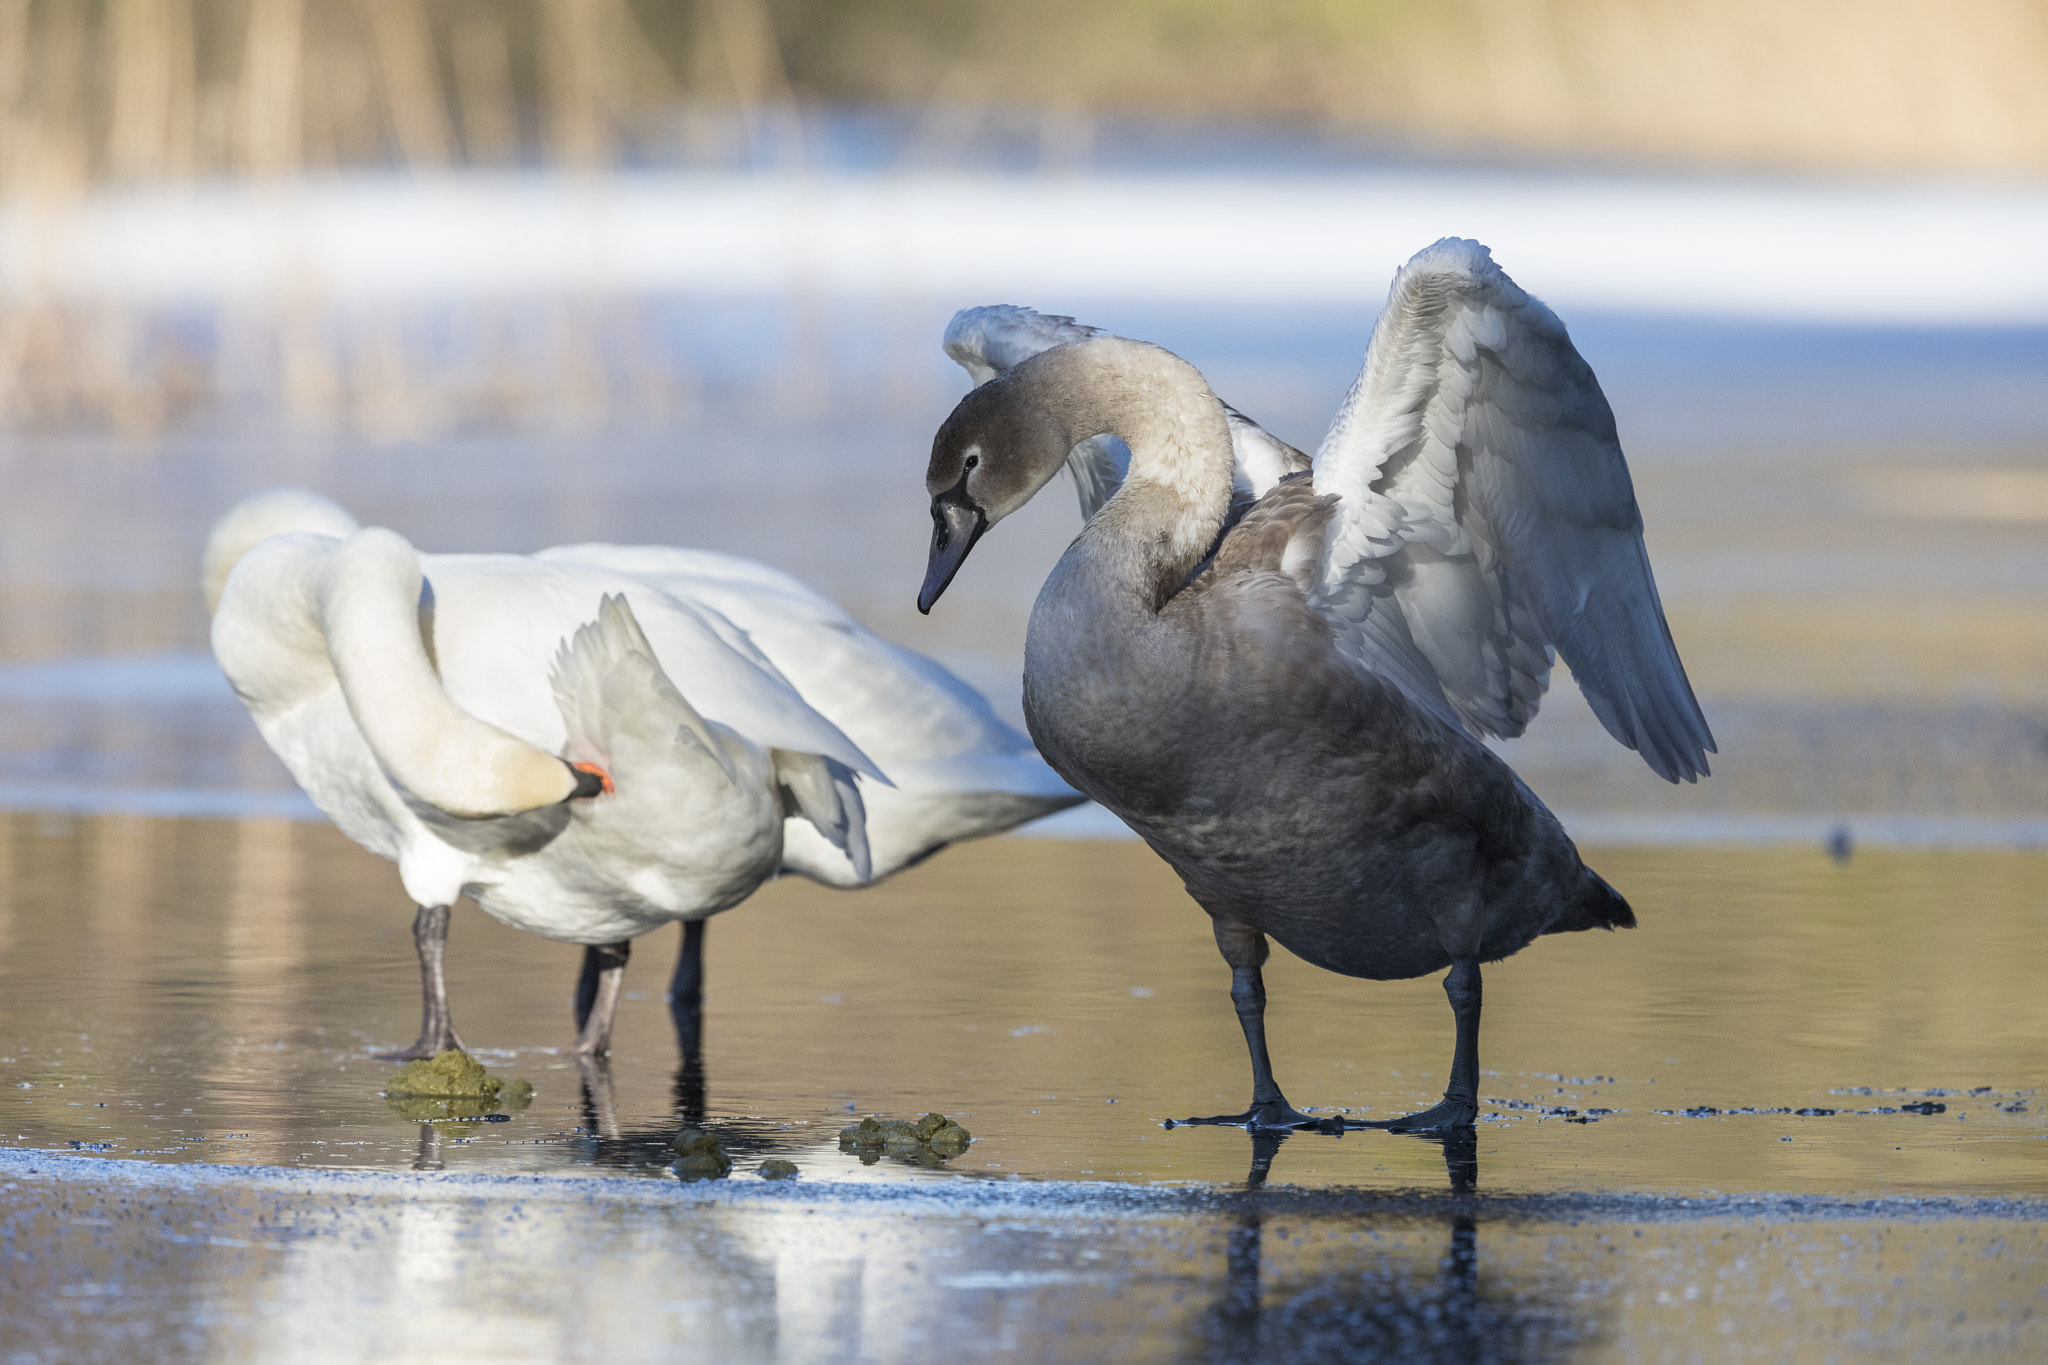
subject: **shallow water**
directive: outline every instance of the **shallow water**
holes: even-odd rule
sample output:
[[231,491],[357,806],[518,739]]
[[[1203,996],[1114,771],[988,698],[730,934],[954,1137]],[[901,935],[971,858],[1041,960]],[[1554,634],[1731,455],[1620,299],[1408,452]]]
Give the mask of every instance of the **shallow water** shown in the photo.
[[[320,825],[24,815],[4,820],[5,908],[0,911],[0,1135],[10,1144],[164,1161],[483,1172],[667,1174],[668,1143],[686,1117],[710,1124],[747,1173],[768,1155],[794,1159],[810,1182],[981,1177],[1152,1182],[1242,1182],[1253,1154],[1242,1131],[1161,1128],[1160,1120],[1241,1108],[1250,1087],[1240,1038],[1205,919],[1140,844],[1007,840],[960,848],[859,895],[779,882],[709,927],[706,1040],[701,1067],[682,1068],[662,997],[675,936],[650,935],[632,963],[611,1065],[584,1073],[565,1052],[578,950],[506,929],[465,905],[451,937],[451,989],[459,1031],[496,1073],[531,1078],[538,1097],[504,1122],[421,1125],[396,1115],[378,1093],[392,1068],[372,1054],[410,1041],[418,1017],[409,914],[392,869]],[[1486,973],[1478,1163],[1481,1190],[2026,1195],[2048,1192],[2048,1098],[2038,1096],[2048,1015],[2035,964],[2048,917],[2044,854],[1863,852],[1839,865],[1813,851],[1591,850],[1588,857],[1636,905],[1641,929],[1548,938]],[[1279,1079],[1297,1105],[1380,1118],[1427,1105],[1440,1092],[1451,1046],[1450,1014],[1435,980],[1375,984],[1338,978],[1277,952],[1267,975]],[[1442,1188],[1446,1153],[1425,1140],[1357,1132],[1289,1138],[1271,1159],[1272,1182],[1314,1187]],[[858,1115],[913,1117],[934,1109],[960,1118],[978,1140],[938,1170],[840,1151],[835,1133]]]

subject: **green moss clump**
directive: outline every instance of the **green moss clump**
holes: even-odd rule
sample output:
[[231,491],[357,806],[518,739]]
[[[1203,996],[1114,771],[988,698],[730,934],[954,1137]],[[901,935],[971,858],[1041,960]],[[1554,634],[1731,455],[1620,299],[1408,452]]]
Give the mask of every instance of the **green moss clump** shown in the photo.
[[682,1180],[721,1179],[729,1175],[733,1162],[722,1150],[715,1136],[697,1128],[686,1128],[676,1137],[674,1145],[679,1157],[672,1169]]
[[885,1153],[923,1165],[936,1165],[965,1151],[972,1138],[965,1128],[941,1114],[931,1113],[915,1123],[899,1120],[880,1120],[870,1117],[840,1131],[840,1147],[858,1155],[863,1164],[872,1165]]
[[450,1049],[430,1058],[407,1063],[391,1076],[383,1093],[389,1107],[401,1118],[414,1122],[473,1121],[486,1118],[503,1108],[524,1109],[532,1102],[533,1087],[524,1079],[507,1082],[490,1075],[482,1064],[459,1050]]
[[758,1171],[760,1178],[766,1180],[786,1180],[798,1178],[799,1169],[795,1163],[784,1159],[769,1159],[762,1163]]
[[496,1100],[503,1085],[502,1081],[490,1075],[484,1066],[462,1051],[450,1048],[429,1059],[411,1061],[400,1067],[387,1084],[384,1093],[387,1097],[420,1097]]

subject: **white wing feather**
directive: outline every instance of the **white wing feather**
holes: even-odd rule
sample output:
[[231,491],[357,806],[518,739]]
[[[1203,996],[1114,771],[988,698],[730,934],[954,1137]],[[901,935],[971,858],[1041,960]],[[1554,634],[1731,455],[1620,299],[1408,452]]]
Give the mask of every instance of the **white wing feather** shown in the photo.
[[567,736],[552,697],[536,689],[506,689],[502,679],[519,675],[529,659],[552,657],[558,641],[571,636],[589,620],[590,605],[613,593],[624,597],[666,675],[697,712],[760,747],[820,755],[884,781],[875,763],[831,721],[812,708],[745,632],[704,604],[679,599],[653,582],[587,565],[512,555],[422,555],[441,608],[436,630],[451,637],[440,666],[444,683],[459,705],[521,735],[548,736],[546,747],[555,747]]
[[[1519,735],[1540,704],[1554,646],[1607,729],[1668,780],[1698,778],[1714,745],[1665,624],[1642,538],[1642,523],[1607,401],[1556,315],[1513,283],[1478,243],[1447,238],[1420,253],[1398,272],[1357,379],[1314,459],[1316,490],[1341,499],[1327,536],[1319,599],[1347,633],[1395,634],[1373,616],[1397,609],[1450,705],[1476,730],[1500,736]],[[1413,657],[1387,659],[1394,672],[1413,673]]]

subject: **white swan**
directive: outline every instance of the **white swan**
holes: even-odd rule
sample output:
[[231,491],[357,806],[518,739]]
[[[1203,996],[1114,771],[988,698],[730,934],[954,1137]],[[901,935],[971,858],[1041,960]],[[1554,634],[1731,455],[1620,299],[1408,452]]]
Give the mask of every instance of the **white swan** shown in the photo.
[[1468,1125],[1476,1115],[1480,963],[1510,955],[1541,934],[1634,923],[1626,903],[1583,864],[1556,819],[1472,733],[1517,734],[1538,707],[1555,647],[1609,731],[1668,779],[1697,779],[1714,745],[1663,620],[1609,406],[1558,319],[1503,274],[1480,245],[1451,238],[1421,252],[1397,274],[1361,372],[1307,473],[1279,480],[1221,540],[1236,476],[1230,416],[1192,366],[1158,347],[1099,334],[1049,348],[967,395],[936,434],[927,477],[936,531],[919,607],[929,610],[981,535],[1050,480],[1083,439],[1112,432],[1130,448],[1129,471],[1062,558],[1037,599],[1027,637],[1025,709],[1038,748],[1062,775],[1123,818],[1174,866],[1213,921],[1254,1067],[1254,1103],[1245,1113],[1192,1121],[1303,1127],[1272,1076],[1262,1029],[1267,935],[1328,970],[1381,980],[1445,968],[1458,1036],[1444,1102],[1421,1114],[1379,1125],[1420,1130]]
[[[592,719],[590,696],[669,722],[678,705],[768,749],[793,811],[781,820],[769,873],[795,870],[835,886],[866,886],[955,841],[997,833],[1080,801],[972,689],[924,658],[881,641],[790,577],[730,556],[648,547],[579,546],[522,556],[413,556],[416,633],[426,640],[428,677],[411,676],[411,688],[432,705],[431,682],[453,700],[455,729],[480,716],[538,748],[570,755],[599,748],[592,727],[653,724],[624,714]],[[357,588],[396,571],[355,548],[356,521],[332,502],[298,489],[250,497],[220,520],[207,547],[204,576],[218,655],[268,740],[321,807],[350,837],[402,864],[432,862],[452,835],[429,803],[396,801],[386,774],[405,782],[400,769],[377,761],[345,693],[382,682],[378,669],[344,667],[341,640],[324,636],[325,657],[303,660],[315,698],[272,676],[278,635],[304,650],[324,646],[323,598],[280,581],[311,580]],[[578,903],[548,901],[543,860],[521,860],[519,887],[504,887],[505,869],[476,898],[498,917],[587,947],[576,1012],[586,1050],[602,1048],[630,938],[665,919],[562,930]],[[440,969],[452,892],[423,878],[415,889],[424,997],[422,1036],[406,1056],[454,1044]],[[585,877],[636,877],[647,857],[703,858],[697,845],[669,848],[655,801],[662,784],[636,780],[633,789],[569,808],[579,818],[613,806],[647,811],[644,848],[615,850],[609,873],[591,843]],[[708,908],[685,921],[670,1003],[686,1054],[694,1053],[700,1025],[703,927]],[[577,661],[599,656],[614,671],[641,653],[682,686],[646,684],[639,698]],[[559,666],[552,645],[610,594],[620,600]],[[878,756],[904,771],[903,785],[846,785],[852,769],[875,775]],[[636,609],[654,643],[638,651],[627,636]],[[550,671],[585,679],[582,688],[554,697]],[[393,580],[383,587],[387,615],[405,588]],[[673,819],[692,819],[686,805],[669,804]],[[697,841],[718,842],[715,820]],[[578,893],[603,900],[602,885]]]
[[[450,906],[464,892],[497,919],[551,938],[614,950],[581,1022],[578,1052],[599,1055],[607,1048],[625,947],[633,937],[675,920],[698,920],[737,904],[780,869],[785,805],[798,810],[866,869],[862,808],[853,773],[880,774],[857,746],[807,705],[735,627],[652,586],[586,567],[507,555],[423,556],[388,529],[351,530],[341,509],[294,491],[247,500],[217,527],[206,556],[214,654],[268,742],[319,807],[353,840],[395,862],[418,911],[424,1023],[409,1057],[460,1045],[448,1013],[440,963]],[[325,528],[269,535],[282,523]]]

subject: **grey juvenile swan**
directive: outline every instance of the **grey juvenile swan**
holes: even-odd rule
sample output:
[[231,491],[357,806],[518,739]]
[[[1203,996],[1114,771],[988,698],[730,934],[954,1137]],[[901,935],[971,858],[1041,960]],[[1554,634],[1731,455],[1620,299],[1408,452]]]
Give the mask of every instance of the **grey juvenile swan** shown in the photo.
[[1307,472],[1280,477],[1231,525],[1236,424],[1194,367],[1160,347],[1082,329],[969,392],[937,432],[927,474],[936,531],[919,608],[929,611],[986,529],[1030,500],[1088,439],[1113,434],[1129,448],[1128,469],[1060,560],[1037,598],[1026,641],[1025,712],[1039,751],[1068,782],[1119,815],[1171,864],[1212,920],[1253,1064],[1254,1097],[1247,1112],[1188,1121],[1285,1129],[1317,1124],[1289,1104],[1274,1078],[1264,1038],[1262,969],[1270,936],[1313,964],[1358,978],[1401,979],[1445,968],[1457,1039],[1444,1101],[1422,1113],[1369,1125],[1413,1132],[1468,1126],[1476,1117],[1481,963],[1506,958],[1541,934],[1634,925],[1629,905],[1583,863],[1557,820],[1477,735],[1518,735],[1538,708],[1556,650],[1608,730],[1668,780],[1697,780],[1714,745],[1663,618],[1611,409],[1557,317],[1513,283],[1478,243],[1446,238],[1398,271],[1360,373]]

